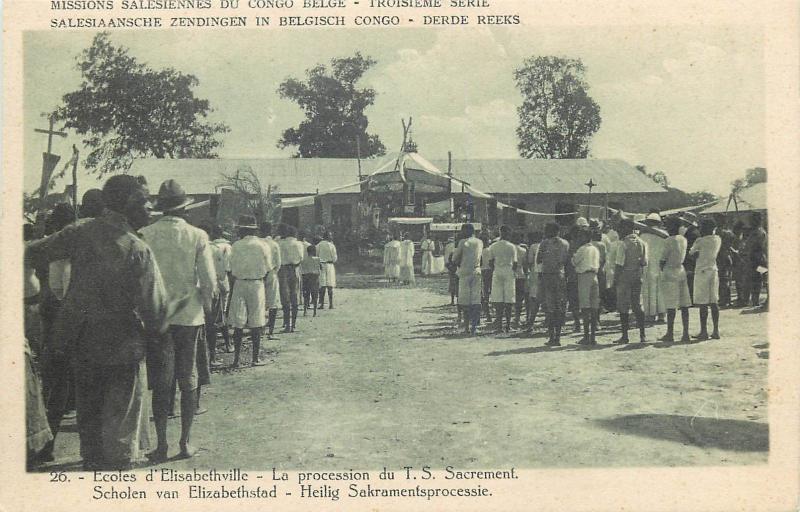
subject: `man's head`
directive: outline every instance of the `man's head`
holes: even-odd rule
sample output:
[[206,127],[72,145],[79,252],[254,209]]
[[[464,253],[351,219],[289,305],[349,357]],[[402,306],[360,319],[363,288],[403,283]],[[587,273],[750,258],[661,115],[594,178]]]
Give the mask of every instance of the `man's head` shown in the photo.
[[61,230],[71,223],[75,221],[75,213],[73,207],[68,203],[58,203],[47,217],[45,223],[45,235],[49,235]]
[[312,244],[307,247],[307,252],[309,256],[316,256],[316,247]]
[[194,201],[187,196],[183,187],[175,179],[167,179],[160,186],[154,209],[161,211],[166,215],[179,215],[183,213],[188,205]]
[[558,236],[560,232],[560,225],[555,222],[549,222],[545,227],[545,236],[548,238],[554,238]]
[[269,222],[263,222],[260,226],[259,231],[260,229],[260,234],[262,237],[266,237],[271,236],[272,232],[272,224]]
[[102,196],[102,190],[95,188],[86,191],[82,197],[82,200],[80,208],[80,216],[86,218],[95,218],[101,215],[105,207]]
[[701,236],[713,235],[716,228],[716,222],[711,218],[704,218],[700,224],[700,232]]
[[664,221],[664,225],[669,235],[674,236],[678,234],[681,226],[681,222],[679,218],[674,216],[670,216],[672,217],[667,217]]
[[500,238],[504,240],[509,240],[509,239],[511,235],[511,229],[506,225],[502,225],[500,228],[499,232],[500,234]]
[[295,227],[287,224],[286,228],[286,232],[285,236],[288,238],[289,237],[296,237],[297,233],[297,231]]
[[113,176],[106,181],[102,190],[102,198],[106,208],[110,210],[125,216],[131,227],[136,230],[147,225],[149,221],[149,193],[146,186],[133,176],[124,174]]
[[475,232],[474,225],[470,223],[466,223],[468,224],[464,224],[464,228],[465,236],[469,237],[473,236]]
[[620,236],[627,236],[633,233],[635,225],[633,219],[624,218],[619,221],[618,225],[618,229]]
[[212,239],[219,239],[224,238],[224,232],[222,226],[218,224],[214,223],[212,227],[210,235]]
[[323,239],[329,241],[331,241],[332,237],[332,234],[330,230],[326,230],[323,234]]
[[761,212],[753,212],[750,217],[750,224],[751,228],[757,228],[762,227],[763,219]]

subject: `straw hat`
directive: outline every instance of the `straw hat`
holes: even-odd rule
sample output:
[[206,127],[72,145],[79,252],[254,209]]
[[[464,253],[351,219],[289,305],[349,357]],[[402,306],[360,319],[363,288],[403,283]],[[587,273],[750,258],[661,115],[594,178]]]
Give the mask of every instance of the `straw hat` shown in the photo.
[[192,198],[188,197],[182,186],[175,179],[168,179],[161,184],[154,207],[155,210],[165,212],[182,209],[194,202]]

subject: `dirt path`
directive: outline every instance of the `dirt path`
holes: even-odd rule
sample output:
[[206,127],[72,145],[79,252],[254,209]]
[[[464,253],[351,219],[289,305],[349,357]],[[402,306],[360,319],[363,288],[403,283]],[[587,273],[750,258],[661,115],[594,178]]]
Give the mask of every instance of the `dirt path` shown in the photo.
[[[203,404],[210,412],[197,417],[192,441],[203,450],[192,461],[170,461],[165,465],[176,468],[311,469],[379,469],[385,466],[419,465],[472,467],[561,467],[649,465],[716,465],[766,462],[768,445],[766,399],[766,314],[741,314],[740,310],[722,311],[722,340],[684,345],[612,345],[616,315],[604,315],[599,347],[587,351],[574,344],[580,337],[570,334],[561,348],[545,348],[542,334],[463,337],[453,331],[454,308],[445,305],[444,278],[420,279],[416,288],[387,288],[375,278],[343,275],[336,296],[336,309],[298,320],[298,332],[270,342],[267,366],[214,373],[213,385],[203,390]],[[56,465],[69,468],[79,461],[76,432],[66,432],[59,437]],[[178,440],[178,419],[170,421],[170,440]],[[650,329],[651,340],[664,333],[663,325]]]

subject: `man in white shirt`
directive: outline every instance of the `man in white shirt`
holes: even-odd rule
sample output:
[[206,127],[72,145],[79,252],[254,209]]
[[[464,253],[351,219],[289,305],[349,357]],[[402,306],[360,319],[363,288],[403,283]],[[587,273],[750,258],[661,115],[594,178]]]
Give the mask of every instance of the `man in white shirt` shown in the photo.
[[474,226],[470,224],[465,224],[465,238],[459,244],[453,255],[453,260],[458,266],[459,287],[458,304],[462,310],[465,324],[465,333],[475,334],[480,319],[481,297],[481,257],[483,250],[483,242],[474,236]]
[[206,357],[205,364],[198,364],[199,352],[208,350],[200,341],[204,332],[205,311],[210,311],[217,288],[217,278],[207,234],[200,229],[190,225],[181,216],[192,201],[175,180],[166,180],[160,187],[155,209],[163,211],[164,215],[154,223],[141,229],[140,234],[151,249],[160,270],[168,297],[172,301],[188,294],[189,300],[183,308],[176,311],[169,320],[170,326],[158,350],[157,376],[153,385],[153,409],[157,435],[157,449],[149,455],[153,461],[162,461],[167,459],[167,438],[166,424],[173,392],[173,379],[176,379],[181,393],[181,418],[180,457],[189,458],[196,452],[188,443],[198,398],[197,387],[211,382]]
[[272,229],[272,223],[263,223],[260,229],[260,233],[262,238],[270,249],[272,266],[265,279],[265,305],[268,315],[267,321],[268,335],[268,339],[273,339],[274,328],[278,309],[281,305],[278,273],[281,266],[281,261],[280,248],[277,242],[271,237]]
[[230,342],[225,312],[230,292],[230,282],[229,278],[231,246],[230,242],[224,238],[222,228],[217,224],[204,225],[203,228],[211,239],[210,246],[217,279],[218,293],[213,302],[211,311],[206,320],[206,334],[210,363],[216,366],[216,343],[217,333],[220,329],[226,346],[225,350],[230,352]]
[[296,322],[298,311],[298,297],[299,283],[297,272],[299,266],[304,256],[303,244],[296,239],[296,228],[288,225],[281,225],[281,239],[278,243],[281,256],[281,265],[278,276],[279,280],[280,295],[284,317],[283,328],[284,332],[295,332]]
[[526,326],[527,330],[532,331],[533,327],[540,308],[539,292],[540,284],[541,265],[537,261],[537,257],[540,244],[543,238],[543,233],[540,231],[536,231],[529,234],[528,239],[528,249],[526,254],[525,263],[528,271],[527,292],[528,297],[527,302],[527,313]]
[[324,308],[325,296],[325,292],[327,289],[329,309],[333,309],[333,292],[336,285],[336,275],[335,264],[338,260],[337,250],[332,240],[332,235],[330,231],[326,231],[322,240],[316,245],[316,253],[320,263],[320,274],[319,281],[320,285],[319,296],[319,305],[320,309]]
[[711,339],[720,339],[719,328],[719,282],[717,262],[717,258],[721,245],[721,238],[715,234],[716,224],[713,219],[708,218],[701,221],[700,228],[700,236],[694,243],[689,251],[689,256],[696,255],[693,295],[694,304],[700,306],[700,315],[701,331],[695,338],[699,340],[709,340],[707,329],[708,309],[711,309],[713,328]]
[[490,240],[488,235],[484,232],[481,237],[483,248],[481,258],[482,301],[482,308],[489,324],[492,322],[492,314],[489,300],[491,293],[493,273],[493,264],[489,257]]
[[421,272],[423,276],[431,275],[432,273],[433,254],[435,246],[434,242],[426,235],[421,242],[420,247],[422,257]]
[[572,257],[572,263],[577,277],[578,297],[578,302],[583,318],[584,337],[577,344],[584,345],[596,345],[596,333],[599,317],[600,299],[598,273],[600,266],[600,253],[597,247],[592,244],[592,232],[587,229],[579,232],[576,240],[580,245]]
[[503,319],[505,316],[505,332],[510,332],[512,306],[515,302],[515,273],[518,262],[518,254],[517,247],[509,239],[511,232],[510,227],[503,225],[500,229],[500,239],[490,246],[488,255],[491,261],[494,261],[492,288],[490,300],[495,306],[497,322],[497,330],[503,330]]
[[238,228],[240,239],[233,244],[230,258],[231,275],[234,280],[228,318],[228,322],[234,329],[234,356],[233,367],[238,367],[239,364],[244,327],[249,329],[253,345],[252,366],[262,365],[259,358],[261,331],[266,322],[265,315],[266,308],[265,283],[268,274],[273,268],[270,247],[257,235],[258,229],[254,215],[241,215],[238,221]]
[[520,327],[521,315],[524,304],[527,310],[527,300],[528,296],[526,288],[527,284],[527,274],[528,270],[526,264],[528,246],[524,242],[524,236],[520,233],[516,235],[516,244],[518,265],[515,270],[515,326]]
[[681,342],[689,342],[688,326],[689,320],[689,308],[692,304],[684,262],[686,255],[688,243],[685,237],[679,234],[681,223],[677,217],[668,217],[665,221],[665,227],[670,236],[665,240],[660,263],[662,271],[661,280],[664,302],[667,312],[667,333],[659,340],[670,343],[674,341],[674,325],[677,309],[681,309],[681,318],[683,330]]

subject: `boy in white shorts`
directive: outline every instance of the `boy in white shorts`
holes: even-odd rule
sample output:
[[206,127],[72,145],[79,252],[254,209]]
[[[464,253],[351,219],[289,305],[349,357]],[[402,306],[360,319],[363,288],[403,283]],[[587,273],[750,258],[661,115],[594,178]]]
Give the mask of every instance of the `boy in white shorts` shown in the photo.
[[262,365],[259,358],[261,330],[266,324],[266,311],[265,278],[273,267],[270,248],[257,234],[259,229],[253,216],[240,216],[238,224],[240,239],[232,245],[230,263],[231,273],[234,280],[228,322],[234,329],[233,337],[235,350],[233,366],[238,368],[244,328],[249,328],[253,345],[252,358],[252,366]]
[[719,282],[717,262],[717,258],[721,245],[721,238],[715,234],[716,224],[713,219],[704,219],[700,225],[700,236],[689,251],[689,256],[697,254],[694,276],[693,298],[694,304],[700,306],[700,315],[701,331],[694,339],[705,340],[709,339],[707,328],[708,310],[710,305],[713,325],[712,339],[719,339]]

